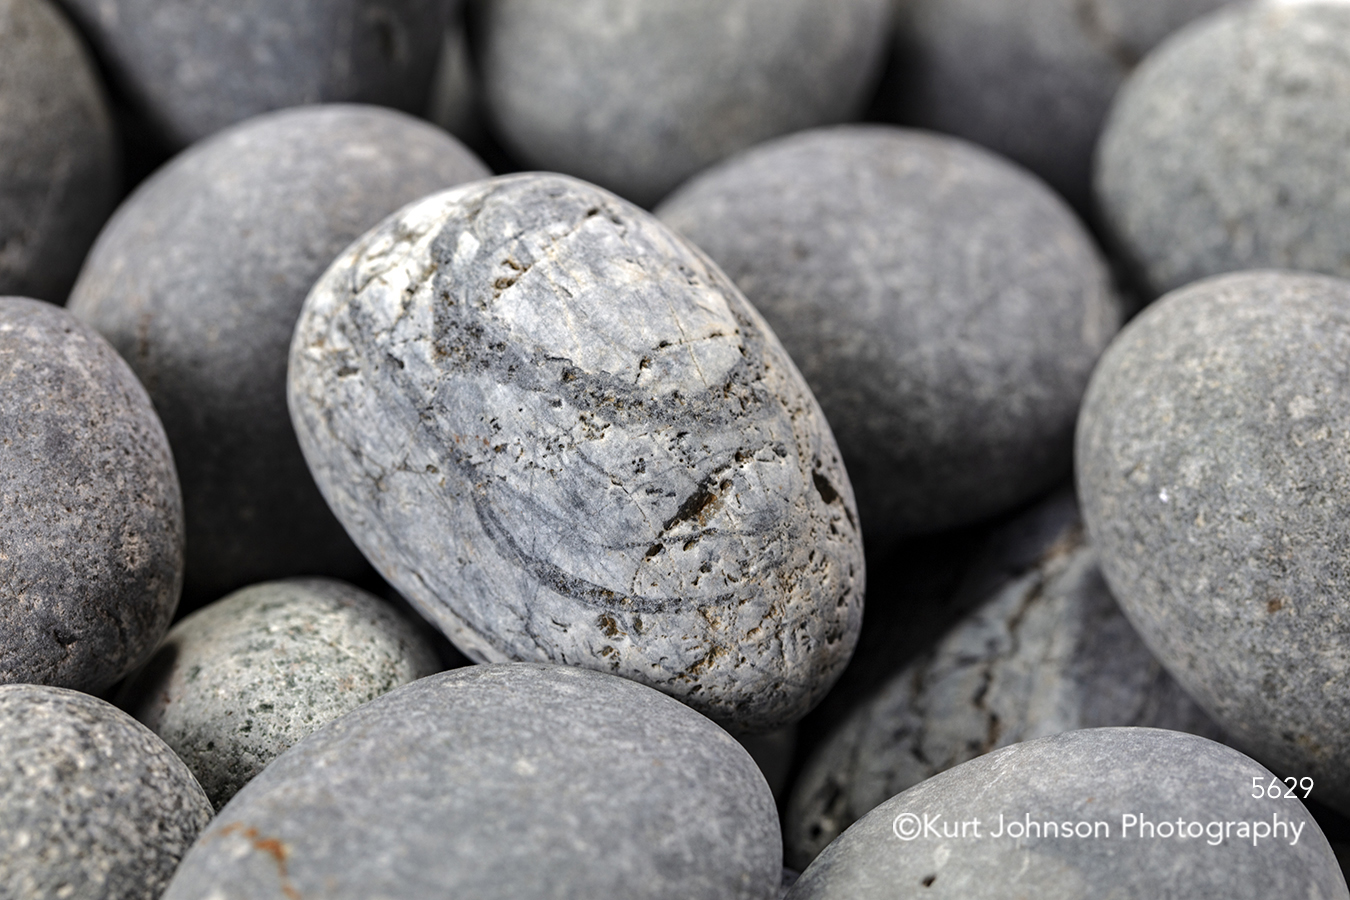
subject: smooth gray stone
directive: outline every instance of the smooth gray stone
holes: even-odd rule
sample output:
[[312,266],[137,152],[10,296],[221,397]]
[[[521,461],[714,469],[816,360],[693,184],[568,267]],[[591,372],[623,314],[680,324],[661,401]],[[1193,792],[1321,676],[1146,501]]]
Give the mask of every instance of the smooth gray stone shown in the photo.
[[106,900],[158,900],[186,850],[212,816],[211,805],[188,769],[158,737],[110,704],[88,695],[65,689],[24,684],[0,685],[0,895],[9,900],[50,900],[67,897]]
[[175,150],[235,123],[268,111],[307,104],[339,102],[371,103],[417,113],[425,107],[444,28],[454,0],[260,0],[236,0],[224,5],[205,0],[63,0],[110,70],[113,80],[164,144]]
[[184,562],[182,502],[169,445],[149,398],[129,367],[95,331],[59,307],[35,300],[0,297],[0,681],[48,684],[92,692],[103,691],[147,658],[167,630],[179,600]]
[[[1274,775],[1236,750],[1194,735],[1149,728],[1102,728],[1069,732],[1006,747],[939,774],[884,803],[838,838],[802,875],[787,900],[873,900],[879,898],[1002,900],[1015,895],[1051,900],[1085,900],[1102,897],[1149,900],[1161,897],[1247,898],[1300,897],[1342,900],[1350,895],[1331,848],[1317,824],[1298,798],[1253,799],[1253,777],[1268,787]],[[1017,832],[1027,821],[1088,828],[1087,837]],[[1252,841],[1234,823],[1274,825],[1283,822],[1283,834]],[[979,827],[967,824],[964,837],[933,836],[945,827],[959,836],[962,824],[978,819]],[[911,832],[917,817],[919,835],[906,841],[899,836]],[[1178,820],[1187,828],[1187,838],[1175,837]],[[1130,814],[1137,818],[1128,833],[1122,826]],[[1195,822],[1202,826],[1200,837],[1190,837]],[[1139,820],[1152,824],[1153,832],[1143,832]]]
[[953,527],[996,515],[1043,492],[1069,474],[1074,417],[1093,365],[1118,327],[1121,314],[1104,261],[1074,214],[1039,181],[983,150],[958,139],[883,126],[845,126],[793,135],[756,147],[694,178],[659,206],[657,216],[705,250],[739,286],[779,336],[816,395],[836,435],[858,498],[864,533],[873,541]]
[[1169,295],[1132,322],[1104,356],[1085,398],[1077,439],[1077,478],[1085,518],[1112,592],[1160,661],[1244,749],[1282,774],[1317,779],[1317,800],[1350,813],[1350,686],[1343,677],[1350,658],[1348,544],[1344,507],[1350,500],[1350,462],[1344,443],[1350,428],[1350,281],[1305,273],[1251,272],[1211,278]]
[[974,141],[1029,168],[1060,192],[1082,214],[1091,209],[1091,175],[1093,150],[1116,91],[1144,55],[1173,31],[1229,0],[896,0],[897,22],[893,59],[873,112],[900,123],[956,135]]
[[1246,269],[1287,267],[1350,278],[1350,192],[1344,188],[1350,178],[1350,102],[1350,6],[1334,3],[1260,3],[1236,5],[1192,25],[1156,49],[1122,88],[1102,134],[1094,183],[1106,226],[1141,281],[1156,296],[1207,276]]
[[433,650],[389,604],[353,586],[331,579],[295,579],[261,584],[235,592],[176,623],[154,655],[118,694],[117,703],[162,738],[189,765],[217,811],[269,762],[322,725],[395,688],[441,670]]
[[601,669],[657,687],[739,731],[770,731],[800,718],[822,696],[849,658],[861,619],[864,565],[852,490],[820,409],[776,338],[731,282],[702,255],[643,211],[598,188],[561,175],[525,174],[483,181],[431,197],[394,215],[342,255],[312,290],[297,326],[289,377],[290,404],[300,444],[329,503],[376,568],[475,661],[542,660]]
[[776,896],[781,874],[780,838],[774,801],[755,764],[733,738],[688,708],[644,686],[597,672],[561,666],[512,664],[469,667],[425,678],[372,701],[321,729],[275,761],[228,804],[186,857],[163,900],[292,896],[351,900],[444,897],[513,900],[550,897],[670,898],[674,900],[770,900]]
[[801,870],[852,823],[893,796],[945,770],[999,747],[1080,728],[1135,725],[1185,731],[1221,741],[1222,733],[1155,660],[1120,611],[1102,579],[1071,494],[1063,492],[1004,530],[1015,533],[1026,529],[1029,519],[1054,519],[1060,527],[1042,535],[1036,560],[1022,572],[1010,572],[986,594],[986,601],[923,657],[910,664],[846,721],[813,756],[794,785],[784,830],[787,863]]
[[487,0],[483,5],[480,56],[487,111],[505,145],[528,166],[572,174],[608,188],[641,205],[649,206],[691,175],[734,152],[780,134],[847,120],[859,113],[881,62],[888,32],[889,0]]
[[120,173],[110,112],[94,66],[74,29],[48,0],[0,0],[0,295],[30,296],[56,303],[64,302],[86,252],[117,201]]
[[181,475],[188,526],[187,603],[196,607],[245,584],[291,575],[324,574],[353,577],[366,565],[314,487],[294,437],[285,400],[285,373],[291,335],[306,292],[343,248],[400,206],[434,191],[490,174],[476,158],[445,132],[400,113],[368,106],[330,105],[283,111],[252,119],[190,149],[160,170],[123,204],[101,235],[72,294],[69,308],[104,334],[135,369],[163,418]]

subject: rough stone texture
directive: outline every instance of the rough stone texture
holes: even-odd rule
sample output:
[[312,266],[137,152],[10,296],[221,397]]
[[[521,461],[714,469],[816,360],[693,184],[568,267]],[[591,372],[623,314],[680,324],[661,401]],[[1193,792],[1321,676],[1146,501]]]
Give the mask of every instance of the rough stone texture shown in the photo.
[[325,496],[372,564],[476,661],[537,660],[600,668],[660,688],[739,730],[768,731],[800,718],[828,688],[852,651],[861,615],[864,566],[852,490],[820,408],[771,331],[721,271],[649,215],[603,190],[560,175],[506,176],[445,192],[408,207],[354,244],[314,286],[297,327],[290,367],[290,403],[300,443]]
[[87,251],[117,200],[119,172],[110,113],[93,65],[74,30],[47,0],[0,0],[0,295],[31,296],[56,303],[63,303]]
[[440,670],[433,649],[386,602],[353,586],[332,579],[297,579],[262,584],[238,591],[178,622],[145,667],[124,686],[116,702],[167,742],[194,773],[217,810],[279,754],[322,725],[399,686]]
[[167,630],[179,599],[183,567],[183,516],[179,487],[167,439],[145,392],[128,366],[97,333],[62,309],[36,300],[0,297],[0,559],[0,683],[28,682],[101,692],[144,660]]
[[1350,142],[1350,4],[1240,4],[1192,25],[1157,49],[1122,88],[1102,136],[1095,183],[1106,224],[1142,282],[1155,296],[1203,277],[1236,270],[1276,267],[1350,276],[1350,160],[1345,151]]
[[454,3],[444,0],[238,0],[223,6],[210,0],[63,0],[101,55],[119,87],[164,143],[177,149],[251,116],[286,107],[331,102],[371,103],[420,113],[425,106],[445,24]]
[[22,684],[0,686],[0,894],[9,900],[47,900],[64,897],[109,900],[157,900],[196,835],[212,817],[211,805],[187,768],[160,739],[110,704],[85,694],[58,688]]
[[754,148],[691,180],[658,208],[658,217],[705,250],[738,285],[775,330],[810,385],[836,434],[858,497],[862,526],[870,541],[951,527],[997,514],[1051,487],[1070,470],[1073,424],[1093,364],[1118,327],[1120,312],[1105,264],[1074,214],[1040,182],[977,147],[951,138],[881,126],[846,126],[794,135]]
[[1033,530],[1044,533],[1037,560],[1026,569],[1010,576],[987,594],[987,601],[929,652],[896,676],[876,697],[855,712],[814,755],[795,784],[785,826],[787,863],[801,870],[849,825],[889,798],[945,770],[994,749],[1030,739],[1088,727],[1137,725],[1186,731],[1219,740],[1223,735],[1154,659],[1108,593],[1082,529],[1073,496],[1065,492],[1007,528],[1011,531]]
[[1350,281],[1281,271],[1219,276],[1171,294],[1135,320],[1106,353],[1085,398],[1077,441],[1077,475],[1084,516],[1113,593],[1160,661],[1246,750],[1284,775],[1313,776],[1319,801],[1350,812],[1350,688],[1343,676],[1350,659],[1350,619],[1345,598],[1350,589],[1350,537],[1342,511],[1350,491]]
[[1143,56],[1178,27],[1224,4],[1228,0],[898,0],[895,53],[873,112],[903,124],[932,129],[973,140],[1029,168],[1063,194],[1081,213],[1090,210],[1092,157],[1100,130],[1117,89]]
[[[1003,748],[938,775],[881,805],[840,837],[807,869],[787,897],[791,900],[902,898],[981,900],[1005,900],[1014,882],[1019,896],[1064,900],[1099,898],[1218,897],[1260,900],[1271,897],[1347,898],[1350,894],[1326,838],[1298,799],[1252,799],[1253,776],[1268,784],[1273,777],[1264,767],[1233,749],[1193,735],[1147,728],[1103,728],[1070,732]],[[1236,827],[1212,847],[1208,833],[1196,838],[1122,836],[1122,819],[1128,813],[1157,824],[1229,822],[1285,822],[1286,836],[1253,841],[1240,838]],[[1111,831],[1098,837],[1009,837],[1006,823],[1027,818],[1034,822],[1106,822]],[[933,837],[930,832],[907,841],[898,837],[914,820],[896,823],[905,814],[952,828],[978,817],[981,837]],[[1004,835],[995,838],[1002,813]],[[1294,845],[1292,829],[1302,826]]]
[[517,900],[534,896],[768,900],[777,896],[781,872],[780,839],[774,801],[755,764],[733,738],[693,711],[646,687],[596,672],[561,666],[512,664],[470,667],[426,678],[385,695],[319,730],[282,756],[237,795],[188,854],[164,899],[292,896],[350,900],[441,897]]
[[890,0],[490,0],[483,4],[481,58],[486,104],[504,144],[530,166],[570,173],[608,188],[648,207],[689,176],[733,152],[780,134],[847,120],[859,111],[883,56]]
[[291,334],[307,290],[349,243],[401,205],[443,188],[490,174],[475,158],[446,133],[397,112],[362,106],[332,105],[270,113],[222,133],[182,154],[148,181],[121,207],[99,239],[71,296],[70,309],[100,330],[133,366],[163,418],[182,477],[188,529],[187,602],[196,607],[242,585],[289,575],[326,574],[352,577],[366,565],[315,489],[294,437],[286,407],[285,376]]

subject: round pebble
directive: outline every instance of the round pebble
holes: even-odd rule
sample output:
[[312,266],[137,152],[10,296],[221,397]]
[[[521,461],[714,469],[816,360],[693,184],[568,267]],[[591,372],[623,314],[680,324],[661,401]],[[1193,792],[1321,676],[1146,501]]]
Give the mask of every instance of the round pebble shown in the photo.
[[330,899],[471,897],[489,900],[548,896],[772,900],[782,877],[777,813],[769,789],[748,754],[726,733],[682,704],[633,682],[573,667],[514,664],[470,667],[426,678],[382,696],[326,726],[280,757],[228,804],[185,858],[163,900],[215,897],[323,896]]
[[780,134],[845,120],[859,112],[880,63],[888,30],[889,0],[498,0],[484,6],[480,60],[487,110],[503,141],[527,166],[570,173],[610,189],[648,207],[689,176],[733,152]]
[[454,3],[443,0],[283,0],[244,0],[223,6],[207,0],[177,0],[168,6],[161,0],[65,0],[124,94],[161,143],[176,149],[258,114],[287,107],[328,102],[370,103],[420,113],[426,103],[447,17]]
[[116,203],[119,177],[117,152],[109,109],[94,67],[77,34],[49,0],[0,0],[0,177],[0,294],[34,297],[56,303],[64,302],[87,250]]
[[897,898],[1004,900],[1013,879],[1021,896],[1074,900],[1093,898],[1219,897],[1258,900],[1274,896],[1346,899],[1350,893],[1326,838],[1298,797],[1253,798],[1253,779],[1268,787],[1275,776],[1236,750],[1193,735],[1150,728],[1101,728],[1076,731],[1013,745],[978,758],[936,776],[880,805],[841,836],[803,873],[786,900],[875,900]]
[[882,126],[848,126],[793,135],[752,149],[698,176],[661,204],[656,214],[707,252],[765,316],[810,384],[835,432],[859,500],[862,526],[869,541],[943,529],[989,517],[1037,495],[1068,475],[1077,407],[1095,361],[1118,327],[1120,312],[1103,259],[1071,211],[1038,180],[973,145],[951,138]]
[[184,853],[212,816],[211,805],[188,769],[158,737],[110,704],[73,690],[23,684],[0,685],[0,895],[11,900],[42,900],[67,897],[106,900],[158,900]]
[[1223,735],[1150,654],[1108,592],[1082,528],[1073,496],[1064,492],[1008,527],[1009,532],[1028,528],[1028,519],[1053,520],[1058,526],[1042,536],[1036,561],[1024,571],[1010,573],[988,592],[986,601],[928,652],[897,674],[879,693],[860,708],[817,750],[796,781],[784,826],[787,863],[802,869],[849,825],[891,797],[939,773],[999,747],[1080,728],[1135,725],[1186,731],[1219,740]]
[[274,758],[322,725],[399,686],[440,670],[434,651],[386,602],[353,586],[331,579],[297,579],[256,585],[231,594],[176,623],[147,665],[124,686],[116,702],[167,742],[195,774],[216,810]]
[[1203,277],[1237,270],[1272,267],[1307,270],[1350,277],[1350,159],[1344,149],[1350,145],[1350,6],[1334,3],[1238,3],[1193,25],[1159,47],[1122,88],[1101,138],[1095,184],[1106,225],[1143,284],[1153,297]]
[[861,616],[864,567],[852,491],[829,428],[804,382],[761,318],[717,267],[649,215],[608,192],[564,176],[535,174],[499,177],[436,195],[401,211],[350,248],[315,285],[298,324],[290,363],[290,403],[301,446],[328,501],[375,567],[476,661],[546,660],[601,669],[658,687],[737,729],[766,732],[800,718],[828,688],[849,658]]
[[1283,775],[1313,776],[1318,784],[1317,799],[1350,813],[1350,688],[1344,680],[1350,633],[1344,598],[1350,591],[1350,538],[1341,509],[1350,499],[1350,455],[1344,439],[1350,431],[1350,281],[1303,273],[1251,272],[1216,277],[1166,296],[1132,323],[1106,353],[1085,398],[1077,442],[1077,477],[1085,518],[1111,590],[1157,657],[1242,747]]
[[155,174],[121,207],[100,237],[71,296],[70,309],[101,331],[137,371],[163,419],[182,478],[188,530],[187,603],[197,607],[243,585],[290,575],[327,574],[354,578],[366,564],[327,508],[306,469],[286,410],[285,377],[290,337],[308,289],[344,247],[399,206],[440,189],[489,175],[480,162],[450,135],[398,112],[356,105],[330,105],[289,110],[258,117],[191,148]]
[[0,533],[0,683],[28,682],[100,692],[147,658],[170,625],[182,583],[184,526],[179,486],[165,433],[147,396],[131,369],[95,331],[62,309],[37,300],[0,297]]

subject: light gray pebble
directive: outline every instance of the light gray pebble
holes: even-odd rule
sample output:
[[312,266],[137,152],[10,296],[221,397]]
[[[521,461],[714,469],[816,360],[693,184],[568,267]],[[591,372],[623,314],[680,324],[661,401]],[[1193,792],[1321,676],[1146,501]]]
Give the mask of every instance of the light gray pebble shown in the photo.
[[290,403],[300,444],[330,505],[380,572],[476,661],[535,660],[599,668],[658,687],[738,730],[769,731],[800,718],[828,688],[849,657],[861,617],[864,565],[852,491],[832,436],[810,392],[768,327],[719,269],[648,214],[607,192],[565,176],[530,174],[491,179],[430,197],[390,218],[338,259],[309,295],[291,348]]
[[646,687],[601,673],[564,666],[509,664],[470,667],[426,678],[374,700],[321,729],[278,758],[228,804],[186,857],[164,900],[204,900],[216,897],[322,896],[331,899],[458,897],[511,900],[536,896],[769,900],[777,896],[781,870],[780,838],[774,801],[755,764],[733,738],[688,708]]
[[112,705],[88,695],[64,689],[23,684],[0,685],[0,895],[9,900],[51,900],[55,898],[97,898],[101,900],[158,900],[184,853],[212,816],[211,805],[188,769],[159,738]]
[[764,315],[810,384],[835,432],[858,497],[864,532],[871,541],[952,527],[995,515],[1035,496],[1068,475],[1075,415],[1092,366],[1118,327],[1121,314],[1104,261],[1073,213],[1042,183],[978,147],[953,138],[882,126],[846,126],[791,135],[752,149],[692,179],[658,207],[658,216],[709,254]]
[[986,601],[924,656],[909,665],[852,715],[813,756],[794,785],[785,825],[787,863],[801,869],[856,820],[891,797],[938,773],[999,747],[1080,728],[1135,725],[1187,731],[1220,741],[1222,733],[1154,659],[1107,592],[1071,494],[1062,493],[1007,527],[1006,531],[1022,531],[1030,519],[1053,520],[1059,525],[1043,538],[1037,560],[1023,571],[1011,573],[988,593]]
[[97,332],[62,309],[36,300],[0,297],[0,683],[41,683],[99,693],[147,658],[168,628],[178,602],[183,577],[184,531],[181,497],[169,445],[149,398],[129,367]]
[[93,63],[73,28],[48,0],[0,0],[0,295],[29,296],[56,303],[64,302],[86,253],[115,204],[119,187],[118,156],[109,108]]
[[[1053,900],[1087,900],[1100,897],[1146,900],[1161,897],[1217,897],[1257,900],[1273,897],[1312,897],[1340,900],[1350,896],[1331,848],[1312,816],[1297,798],[1252,798],[1253,777],[1268,786],[1274,775],[1236,750],[1194,735],[1149,728],[1097,728],[1070,732],[1008,746],[939,774],[882,804],[843,834],[803,873],[787,900],[901,900],[905,898],[979,900],[1004,900],[1015,883],[1018,895]],[[1252,840],[1252,822],[1270,827],[1266,837]],[[1123,826],[1132,814],[1136,825],[1127,833]],[[1176,835],[1178,821],[1187,828],[1185,838]],[[1141,819],[1155,828],[1141,835]],[[1028,821],[1039,827],[1019,836]],[[1055,823],[1055,835],[1044,829],[1045,822]],[[1063,834],[1064,822],[1075,831],[1071,837]],[[1245,838],[1236,823],[1248,825]]]
[[348,584],[330,579],[297,579],[260,584],[233,593],[176,623],[147,665],[122,688],[116,702],[162,738],[187,763],[217,810],[274,758],[318,727],[395,688],[440,670],[433,649],[384,601]]
[[1305,273],[1246,272],[1205,280],[1164,297],[1132,323],[1105,354],[1084,401],[1077,440],[1077,477],[1084,515],[1113,594],[1158,658],[1243,748],[1283,775],[1313,776],[1318,800],[1350,813],[1350,686],[1343,677],[1350,655],[1350,621],[1343,599],[1350,590],[1350,538],[1343,512],[1350,490],[1350,281]]
[[1325,3],[1239,3],[1181,31],[1151,54],[1121,90],[1100,141],[1095,187],[1107,227],[1153,297],[1209,275],[1252,268],[1289,268],[1350,277],[1350,188],[1350,100],[1350,5]]
[[182,478],[188,530],[187,603],[196,607],[242,585],[290,575],[322,574],[355,577],[366,565],[314,487],[296,442],[285,403],[285,375],[290,338],[306,292],[344,247],[401,205],[441,189],[490,174],[455,138],[408,115],[368,106],[327,104],[259,116],[195,146],[160,170],[123,204],[99,238],[70,299],[70,310],[98,328],[134,367],[164,420]]
[[492,0],[483,5],[481,64],[487,110],[503,142],[529,167],[567,172],[605,187],[648,207],[689,176],[733,152],[783,133],[847,120],[859,112],[881,61],[888,30],[888,0]]

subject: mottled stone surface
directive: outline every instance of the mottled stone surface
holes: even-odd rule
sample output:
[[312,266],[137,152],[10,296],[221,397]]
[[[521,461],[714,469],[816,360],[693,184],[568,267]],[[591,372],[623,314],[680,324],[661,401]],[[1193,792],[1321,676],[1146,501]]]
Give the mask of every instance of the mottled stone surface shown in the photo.
[[179,599],[183,567],[183,514],[178,482],[166,437],[147,395],[129,367],[95,331],[58,307],[26,298],[0,298],[0,557],[0,683],[28,682],[101,692],[144,660],[167,630]]
[[236,0],[225,6],[206,0],[62,0],[101,54],[119,87],[164,143],[177,149],[251,116],[286,107],[327,102],[361,102],[418,112],[424,108],[452,0]]
[[645,206],[654,203],[689,176],[731,153],[777,135],[849,119],[860,110],[881,60],[888,32],[888,0],[493,0],[483,6],[481,61],[487,109],[505,145],[529,166],[569,173],[601,185]]
[[0,0],[0,295],[31,296],[56,303],[63,303],[87,250],[116,202],[119,178],[117,156],[111,120],[103,90],[87,52],[63,15],[47,0]]
[[1069,472],[1073,426],[1079,402],[1096,359],[1118,327],[1120,313],[1104,262],[1072,212],[1039,181],[985,151],[957,139],[881,126],[845,126],[789,136],[748,151],[694,178],[659,206],[658,217],[701,247],[725,270],[772,326],[809,383],[836,434],[858,497],[862,526],[870,541],[951,527],[997,514],[1049,488]]
[[391,606],[377,597],[333,579],[296,579],[261,584],[233,593],[178,622],[143,669],[124,686],[116,702],[162,738],[187,763],[217,810],[273,759],[320,726],[401,685],[440,670],[433,650]]
[[1180,26],[1224,4],[1228,0],[897,0],[897,26],[894,56],[874,111],[898,122],[961,136],[987,147],[1029,168],[1063,194],[1081,213],[1090,210],[1092,155],[1104,120],[1119,86],[1147,52]]
[[1316,777],[1319,801],[1350,812],[1350,686],[1343,677],[1350,660],[1350,537],[1343,512],[1350,490],[1350,282],[1324,276],[1282,272],[1251,272],[1213,278],[1172,293],[1135,320],[1106,353],[1086,396],[1077,439],[1077,477],[1084,515],[1113,593],[1153,651],[1190,693],[1252,754],[1283,774]]
[[604,674],[570,667],[514,664],[470,667],[426,678],[385,695],[319,730],[282,756],[237,795],[190,851],[164,898],[319,896],[334,899],[457,897],[509,900],[544,896],[656,898],[675,900],[769,900],[777,896],[781,870],[780,836],[773,800],[752,760],[729,735],[686,707],[648,688]]
[[[1350,895],[1327,840],[1298,798],[1253,799],[1252,777],[1268,785],[1272,773],[1235,750],[1194,735],[1148,728],[1102,728],[1076,731],[1009,746],[953,768],[889,800],[853,826],[818,857],[788,895],[789,900],[902,898],[1004,900],[1015,883],[1020,895],[1055,900],[1088,900],[1094,898],[1220,897],[1259,900],[1270,897],[1346,898]],[[1007,827],[1028,822],[1086,825],[1088,837],[1038,834],[1020,837]],[[966,837],[933,836],[944,827],[959,835],[961,824],[977,819],[980,827],[966,826]],[[1272,829],[1253,843],[1251,823],[1256,821]],[[1127,814],[1137,817],[1128,834],[1123,827]],[[1175,836],[1178,820],[1187,828],[1187,837]],[[1141,837],[1140,819],[1155,826]],[[1248,823],[1248,836],[1243,838],[1235,823]],[[1283,834],[1272,834],[1276,822],[1283,823]]]
[[162,416],[182,478],[188,530],[187,602],[196,607],[242,585],[289,575],[355,575],[366,565],[315,489],[295,440],[286,407],[285,376],[290,338],[306,292],[342,248],[400,206],[439,189],[488,175],[483,165],[448,134],[400,113],[366,106],[330,105],[284,111],[256,118],[196,146],[159,171],[121,207],[100,237],[72,294],[69,308],[101,331],[136,370]]
[[864,567],[851,486],[819,407],[773,334],[722,272],[649,215],[603,190],[560,175],[501,177],[436,195],[393,216],[338,259],[309,295],[291,348],[290,403],[301,446],[330,505],[379,571],[477,661],[537,660],[599,668],[658,687],[739,730],[770,730],[799,718],[827,690],[852,651],[861,614]]
[[160,739],[115,707],[91,696],[65,689],[24,684],[0,685],[0,894],[9,900],[47,900],[67,897],[106,900],[158,900],[184,853],[211,817],[211,805],[187,768]]
[[884,801],[938,773],[999,747],[1080,728],[1135,725],[1186,731],[1220,740],[1221,732],[1154,659],[1108,593],[1083,530],[1072,495],[1062,493],[1009,526],[1007,532],[1040,531],[1040,551],[1032,565],[1007,577],[987,594],[987,600],[928,653],[908,666],[847,720],[813,756],[794,786],[785,829],[787,863],[803,869],[843,830]]
[[1153,297],[1206,276],[1245,269],[1279,267],[1350,277],[1350,155],[1350,20],[1350,5],[1331,3],[1238,4],[1186,29],[1158,48],[1121,89],[1101,138],[1095,185],[1106,225]]

